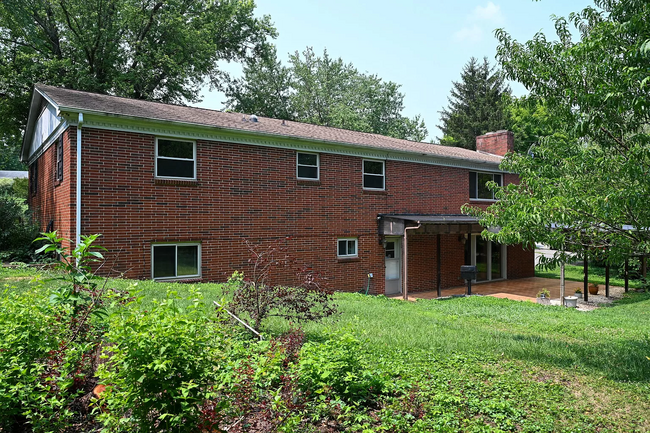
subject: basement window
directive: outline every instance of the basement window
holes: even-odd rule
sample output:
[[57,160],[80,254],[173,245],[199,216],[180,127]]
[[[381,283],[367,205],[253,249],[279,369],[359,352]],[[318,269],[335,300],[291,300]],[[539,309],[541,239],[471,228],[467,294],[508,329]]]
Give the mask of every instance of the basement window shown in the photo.
[[196,179],[196,143],[192,141],[186,141],[158,138],[156,141],[156,157],[155,176],[161,178],[186,179]]
[[363,160],[363,188],[370,190],[385,190],[385,175],[384,171],[385,165],[383,161],[369,160]]
[[319,154],[298,152],[297,155],[297,178],[301,180],[319,180]]
[[153,279],[174,279],[200,277],[200,244],[192,243],[180,243],[178,244],[160,244],[152,246],[152,269]]
[[357,238],[338,238],[338,247],[337,256],[340,258],[350,258],[358,256],[357,247]]
[[487,182],[494,181],[498,186],[502,186],[502,175],[500,174],[475,172],[469,172],[469,195],[470,199],[489,200],[495,200],[494,192],[489,190],[490,189],[486,186]]

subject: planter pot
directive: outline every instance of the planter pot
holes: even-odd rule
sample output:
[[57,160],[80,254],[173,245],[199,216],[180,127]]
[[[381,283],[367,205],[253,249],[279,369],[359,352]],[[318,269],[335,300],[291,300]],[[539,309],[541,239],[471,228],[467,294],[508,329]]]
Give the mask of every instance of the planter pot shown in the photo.
[[565,306],[568,308],[576,308],[577,306],[578,297],[576,296],[566,296],[564,299]]
[[598,286],[594,285],[595,284],[590,284],[588,288],[589,292],[589,294],[593,295],[597,295],[599,290]]
[[543,297],[539,297],[537,298],[536,299],[538,304],[546,305],[550,305],[550,298]]

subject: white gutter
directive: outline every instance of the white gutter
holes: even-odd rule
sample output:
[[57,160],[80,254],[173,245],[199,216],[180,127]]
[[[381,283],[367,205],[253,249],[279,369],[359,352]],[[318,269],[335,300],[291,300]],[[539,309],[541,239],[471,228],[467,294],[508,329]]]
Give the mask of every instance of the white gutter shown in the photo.
[[78,114],[77,132],[76,155],[76,223],[76,227],[75,248],[80,244],[81,228],[81,148],[82,132],[81,130],[83,122],[83,112]]

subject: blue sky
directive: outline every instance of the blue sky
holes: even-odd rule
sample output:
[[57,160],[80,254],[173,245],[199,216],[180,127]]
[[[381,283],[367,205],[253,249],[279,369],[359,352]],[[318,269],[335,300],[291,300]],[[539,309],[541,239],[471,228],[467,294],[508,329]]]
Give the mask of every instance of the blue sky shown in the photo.
[[[543,31],[550,40],[555,38],[551,15],[564,16],[594,3],[589,0],[501,0],[481,1],[467,0],[445,1],[403,0],[399,2],[384,0],[330,0],[326,1],[306,0],[257,0],[257,14],[271,16],[279,35],[275,42],[279,59],[286,63],[289,54],[311,45],[318,54],[326,47],[331,57],[341,57],[345,62],[352,63],[357,69],[400,84],[405,97],[405,116],[421,114],[429,130],[428,140],[441,135],[438,127],[440,110],[447,105],[447,99],[453,81],[459,81],[461,69],[471,56],[479,58],[486,56],[494,63],[497,42],[493,34],[494,29],[503,28],[516,39],[523,42],[532,38],[536,32]],[[205,88],[203,101],[198,106],[214,109],[223,109],[224,95]],[[511,86],[516,95],[526,94],[523,87],[515,83]],[[226,70],[236,74],[240,69],[237,65],[225,65]]]

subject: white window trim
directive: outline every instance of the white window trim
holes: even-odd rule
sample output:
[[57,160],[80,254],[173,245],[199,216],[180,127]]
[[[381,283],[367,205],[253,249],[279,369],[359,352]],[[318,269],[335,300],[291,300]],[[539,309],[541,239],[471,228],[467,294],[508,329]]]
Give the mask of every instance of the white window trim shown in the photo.
[[[362,159],[362,186],[364,190],[385,191],[386,187],[386,169],[384,160],[368,159]],[[372,173],[365,173],[365,161],[372,162],[380,162],[382,165],[382,173],[381,177],[383,178],[383,188],[373,188],[365,186],[365,175],[375,176],[379,177],[379,175]]]
[[[202,248],[201,243],[195,242],[186,242],[184,243],[156,243],[151,245],[151,279],[157,281],[162,281],[179,280],[193,278],[200,278],[202,275],[201,257],[202,259]],[[177,265],[178,267],[178,254],[176,248],[175,276],[169,277],[162,277],[154,278],[154,248],[158,246],[174,246],[178,248],[180,246],[197,246],[197,265],[198,273],[193,275],[186,275],[178,276]]]
[[[296,178],[299,180],[320,181],[320,154],[318,153],[296,151]],[[298,174],[298,170],[300,166],[309,167],[313,167],[315,166],[300,164],[299,161],[299,154],[316,155],[317,159],[316,158],[317,178],[301,177]]]
[[[197,146],[196,141],[190,140],[186,140],[174,138],[156,137],[155,144],[155,156],[154,173],[154,177],[158,179],[190,180],[197,180]],[[184,158],[167,157],[158,155],[158,143],[159,139],[165,140],[172,141],[184,142],[193,144],[193,156],[194,170],[193,168],[194,177],[166,176],[157,176],[157,166],[158,158],[161,158],[171,160],[188,161],[188,159]]]
[[[475,179],[476,177],[476,182],[474,188],[478,197],[478,180],[479,174],[487,174],[492,175],[492,180],[494,180],[494,175],[501,175],[501,186],[503,186],[504,180],[504,174],[502,173],[486,172],[470,170],[470,172],[474,172],[476,174]],[[493,196],[495,195],[494,191],[491,191],[493,198],[480,198],[476,197],[474,198],[470,197],[470,201],[483,202],[495,202],[499,201]]]
[[[336,249],[338,259],[339,258],[356,258],[358,257],[359,247],[358,238],[337,238]],[[342,241],[354,241],[355,245],[355,254],[353,255],[345,254],[347,255],[339,255],[339,242]],[[346,246],[347,248],[347,243]]]

